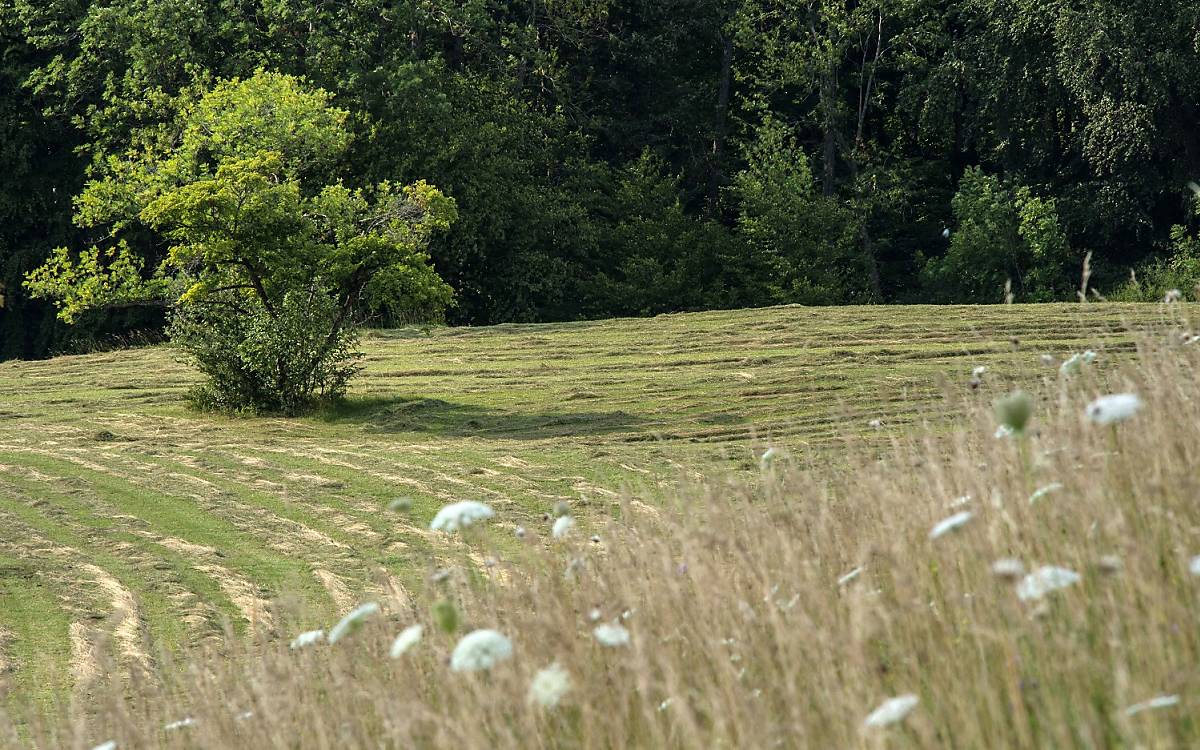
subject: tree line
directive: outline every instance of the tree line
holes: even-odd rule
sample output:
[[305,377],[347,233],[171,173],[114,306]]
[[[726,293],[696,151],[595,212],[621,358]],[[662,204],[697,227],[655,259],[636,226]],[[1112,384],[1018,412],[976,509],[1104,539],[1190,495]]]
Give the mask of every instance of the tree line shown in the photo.
[[[90,204],[119,162],[155,163],[144,155],[174,138],[190,107],[227,83],[269,73],[289,76],[330,95],[329,107],[345,113],[346,148],[337,150],[337,183],[349,195],[381,185],[433,185],[456,205],[456,220],[427,238],[431,266],[454,293],[445,314],[453,324],[559,320],[777,304],[1039,301],[1073,298],[1086,256],[1094,288],[1117,298],[1151,298],[1175,287],[1189,294],[1200,273],[1200,6],[1187,0],[349,0],[2,0],[0,21],[0,357],[37,356],[165,324],[161,307],[111,304],[88,310],[68,329],[48,302],[32,299],[25,280],[61,247],[76,255],[120,231],[137,268],[154,268],[180,242],[151,221],[128,231],[117,214],[88,220]],[[407,322],[423,311],[385,305],[369,311],[380,325]]]

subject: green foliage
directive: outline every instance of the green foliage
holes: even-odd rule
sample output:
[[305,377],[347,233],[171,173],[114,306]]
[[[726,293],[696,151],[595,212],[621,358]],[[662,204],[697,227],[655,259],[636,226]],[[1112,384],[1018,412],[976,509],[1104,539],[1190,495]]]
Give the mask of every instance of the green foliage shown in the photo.
[[806,156],[780,122],[768,121],[759,129],[757,139],[746,151],[747,168],[736,175],[731,189],[739,208],[738,228],[750,248],[746,261],[748,281],[758,286],[757,295],[768,303],[830,304],[847,300],[856,286],[849,236],[851,218],[835,200],[817,193]]
[[743,271],[739,256],[742,246],[731,233],[720,225],[689,215],[683,205],[679,179],[666,174],[666,165],[648,150],[613,175],[612,198],[600,208],[609,220],[599,222],[594,276],[584,285],[588,312],[597,315],[650,315],[675,311],[734,305],[754,299],[750,294],[740,298],[739,279]]
[[[211,378],[202,399],[207,405],[294,412],[315,397],[340,395],[352,370],[338,364],[347,357],[349,332],[369,309],[420,311],[436,317],[451,300],[451,291],[430,267],[426,247],[433,233],[447,229],[456,217],[455,203],[424,181],[400,188],[387,181],[359,190],[322,182],[349,146],[345,112],[331,108],[326,92],[305,90],[300,79],[261,72],[246,81],[224,81],[197,102],[181,106],[178,145],[107,159],[108,173],[90,182],[76,202],[81,227],[110,226],[118,238],[113,245],[73,256],[59,248],[48,263],[28,276],[27,287],[34,295],[55,300],[63,320],[72,321],[88,309],[152,302],[173,307],[182,317],[172,329],[175,340]],[[148,280],[143,260],[120,234],[151,230],[168,245]],[[288,346],[300,348],[296,356],[283,356]]]
[[328,292],[316,285],[308,290],[291,290],[285,294],[274,311],[267,311],[256,298],[227,292],[216,294],[204,305],[184,305],[176,312],[168,329],[172,342],[185,353],[185,359],[206,376],[206,380],[191,391],[190,400],[199,408],[210,411],[299,414],[317,402],[342,397],[351,378],[357,371],[356,333],[350,328],[338,325],[339,311]]
[[1128,281],[1106,296],[1113,301],[1144,302],[1163,301],[1171,290],[1177,290],[1185,299],[1200,300],[1200,237],[1190,233],[1184,225],[1177,225],[1171,229],[1171,254],[1165,258],[1153,258],[1141,265],[1132,272]]
[[1062,298],[1070,292],[1072,259],[1057,213],[1055,201],[1034,196],[1027,186],[1014,186],[975,167],[964,174],[952,203],[957,225],[951,236],[949,249],[943,257],[928,259],[923,270],[927,283],[948,301],[970,301],[1003,299],[1004,291],[1010,282],[1013,295],[1023,301],[1045,301]]

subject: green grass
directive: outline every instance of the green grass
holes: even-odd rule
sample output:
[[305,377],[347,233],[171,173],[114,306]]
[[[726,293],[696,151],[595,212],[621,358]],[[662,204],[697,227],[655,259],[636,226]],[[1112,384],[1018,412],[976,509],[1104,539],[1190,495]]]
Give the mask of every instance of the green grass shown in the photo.
[[[1088,304],[1084,306],[779,308],[586,323],[441,329],[428,336],[409,330],[370,332],[364,336],[365,368],[346,404],[302,420],[231,418],[192,413],[182,398],[194,375],[164,347],[0,365],[0,580],[6,605],[0,609],[0,663],[13,700],[48,701],[72,684],[72,668],[86,672],[89,647],[104,643],[126,662],[154,658],[148,641],[174,648],[215,638],[228,617],[240,628],[252,613],[289,637],[291,624],[269,614],[270,601],[284,592],[331,619],[359,597],[386,586],[419,587],[432,549],[424,527],[441,503],[461,499],[485,499],[512,521],[533,524],[560,499],[584,512],[607,508],[624,486],[653,487],[702,470],[753,470],[758,451],[770,444],[821,457],[835,439],[878,440],[914,421],[935,417],[942,388],[965,388],[973,366],[987,364],[989,380],[1036,378],[1030,353],[1066,354],[1104,341],[1109,358],[1131,348],[1129,330],[1159,320],[1158,306]],[[400,494],[415,499],[411,518],[387,512],[386,503]],[[882,433],[866,427],[876,417],[887,423]],[[91,565],[112,579],[103,589]],[[134,604],[123,621],[117,600]]]

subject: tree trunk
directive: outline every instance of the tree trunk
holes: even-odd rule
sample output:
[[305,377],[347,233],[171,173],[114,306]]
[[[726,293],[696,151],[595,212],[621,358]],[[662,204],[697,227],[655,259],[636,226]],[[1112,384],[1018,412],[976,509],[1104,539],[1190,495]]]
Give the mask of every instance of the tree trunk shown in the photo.
[[822,112],[823,142],[823,165],[822,188],[823,195],[827,197],[832,196],[835,190],[835,168],[837,135],[836,108],[834,100],[836,95],[837,82],[836,77],[836,63],[831,63],[830,67],[822,79],[820,89],[820,107]]
[[731,91],[731,72],[734,47],[732,37],[723,33],[718,35],[721,45],[721,67],[718,85],[718,92],[708,189],[708,211],[711,216],[716,214],[719,203],[719,192],[723,179],[723,156],[727,134],[727,116]]
[[860,238],[864,264],[874,301],[882,302],[881,281],[879,268],[867,222],[867,217],[863,217],[860,226]]

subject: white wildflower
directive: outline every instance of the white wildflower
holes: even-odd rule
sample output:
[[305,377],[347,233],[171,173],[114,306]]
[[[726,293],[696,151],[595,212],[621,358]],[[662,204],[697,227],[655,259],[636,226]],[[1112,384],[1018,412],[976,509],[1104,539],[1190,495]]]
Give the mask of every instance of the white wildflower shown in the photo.
[[968,504],[972,501],[972,495],[968,494],[965,494],[950,501],[947,505],[947,507],[952,508],[962,507]]
[[941,521],[934,526],[929,535],[930,540],[936,539],[944,535],[961,527],[969,521],[975,515],[970,511],[961,511]]
[[1049,593],[1069,586],[1080,581],[1081,577],[1073,571],[1061,567],[1051,566],[1043,566],[1025,577],[1017,586],[1017,596],[1024,601],[1040,599]]
[[1045,366],[1054,366],[1057,362],[1056,358],[1050,354],[1041,354],[1040,359],[1041,363]]
[[465,528],[479,521],[494,517],[494,510],[482,502],[468,500],[449,504],[440,509],[431,523],[430,528],[438,531],[455,532]]
[[667,710],[675,701],[674,697],[669,697],[661,702],[658,707],[658,712],[663,712]]
[[951,234],[951,230],[948,228],[944,228],[942,232],[942,236],[944,240],[949,238]]
[[863,569],[861,566],[855,568],[842,576],[837,581],[837,585],[842,586],[853,581],[853,580],[859,576]]
[[575,527],[575,521],[570,515],[564,515],[558,517],[555,521],[552,528],[552,537],[555,539],[562,539]]
[[1066,376],[1078,374],[1084,365],[1093,363],[1097,356],[1095,352],[1091,350],[1087,350],[1081,353],[1074,354],[1062,363],[1059,368],[1060,374]]
[[600,620],[602,616],[601,610],[598,608],[593,608],[589,613],[588,617],[591,622],[596,622]]
[[500,662],[511,658],[513,649],[511,641],[496,630],[488,629],[480,629],[472,632],[460,639],[452,654],[450,665],[452,670],[458,672],[488,670]]
[[514,531],[515,535],[518,539],[525,539],[527,532],[524,526],[517,526]]
[[253,718],[255,714],[252,710],[247,710],[242,712],[241,712],[235,716],[235,719],[239,721],[244,721]]
[[1012,437],[1014,434],[1014,430],[1007,425],[1000,425],[996,430],[993,435],[995,439],[1002,439]]
[[626,628],[617,622],[600,624],[593,629],[593,636],[603,645],[609,647],[616,647],[625,646],[630,643],[630,633]]
[[1014,558],[1003,558],[997,560],[992,564],[991,569],[994,575],[1001,578],[1014,580],[1024,575],[1025,569],[1021,561]]
[[1170,304],[1178,302],[1183,299],[1183,293],[1178,289],[1170,289],[1165,294],[1163,302],[1166,304]]
[[1050,494],[1058,491],[1062,489],[1063,485],[1058,482],[1053,482],[1037,489],[1037,490],[1029,496],[1029,503],[1033,504]]
[[972,377],[979,378],[987,372],[988,368],[985,366],[980,365],[973,368],[972,373]]
[[188,717],[183,719],[168,723],[163,726],[163,729],[167,731],[173,731],[179,729],[191,727],[197,724],[196,720],[190,717]]
[[1127,716],[1132,716],[1144,711],[1172,707],[1178,705],[1180,701],[1178,694],[1172,694],[1170,695],[1161,695],[1145,701],[1134,704],[1128,707],[1125,712]]
[[334,644],[343,638],[355,632],[364,624],[367,619],[380,611],[380,606],[375,602],[367,602],[357,607],[343,617],[330,631],[328,638],[329,644]]
[[538,672],[531,682],[528,694],[528,701],[549,709],[557,707],[565,695],[571,689],[571,680],[568,672],[558,664],[554,663]]
[[414,624],[404,629],[394,640],[389,653],[391,658],[395,659],[400,657],[412,648],[421,640],[423,633],[423,626],[420,624]]
[[1200,554],[1191,558],[1189,565],[1189,573],[1196,576],[1200,576]]
[[325,630],[312,630],[301,633],[292,640],[290,644],[290,649],[295,650],[317,643],[325,639]]
[[100,744],[93,747],[92,750],[117,750],[117,745],[116,741],[111,740]]
[[863,726],[867,728],[884,727],[901,721],[909,715],[919,703],[919,698],[914,694],[909,693],[888,699],[873,711],[863,722]]
[[1087,406],[1085,413],[1090,420],[1098,424],[1105,425],[1118,423],[1135,415],[1142,408],[1143,403],[1137,395],[1132,393],[1122,393],[1098,397]]
[[766,471],[771,468],[775,461],[784,457],[784,451],[774,447],[769,447],[760,457],[759,462],[761,471]]

